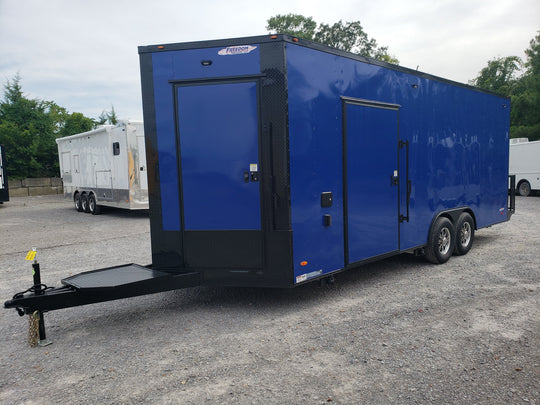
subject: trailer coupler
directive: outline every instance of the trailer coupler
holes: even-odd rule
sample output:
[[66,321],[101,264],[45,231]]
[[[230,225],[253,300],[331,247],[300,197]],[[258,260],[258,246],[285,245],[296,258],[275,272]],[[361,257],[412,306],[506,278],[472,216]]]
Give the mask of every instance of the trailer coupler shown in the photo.
[[200,272],[190,272],[182,273],[161,271],[135,264],[131,264],[102,269],[81,273],[62,280],[63,287],[53,288],[41,284],[39,266],[36,261],[33,265],[34,273],[34,285],[25,291],[14,295],[12,299],[4,303],[4,308],[15,308],[20,316],[30,315],[30,328],[32,333],[32,318],[39,322],[39,344],[43,346],[46,342],[43,313],[48,311],[144,295],[191,287],[200,286]]

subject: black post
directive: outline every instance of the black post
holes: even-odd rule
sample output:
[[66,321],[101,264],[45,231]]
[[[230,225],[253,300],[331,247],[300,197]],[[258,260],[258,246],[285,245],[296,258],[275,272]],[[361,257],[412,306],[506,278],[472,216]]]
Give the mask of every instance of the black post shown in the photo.
[[41,290],[41,284],[40,267],[38,262],[34,261],[33,265],[32,263],[33,271],[34,291],[36,295],[41,295],[42,291]]
[[[42,288],[41,281],[40,268],[39,264],[36,259],[32,265],[33,269],[34,293],[36,295],[40,295],[44,292]],[[46,342],[46,336],[44,319],[44,315],[42,311],[39,311],[39,336],[40,342]]]

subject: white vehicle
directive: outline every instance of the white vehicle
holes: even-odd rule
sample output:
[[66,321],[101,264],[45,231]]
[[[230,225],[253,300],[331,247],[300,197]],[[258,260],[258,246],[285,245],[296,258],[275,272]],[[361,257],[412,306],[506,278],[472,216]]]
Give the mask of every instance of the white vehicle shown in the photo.
[[515,185],[516,183],[516,191],[522,196],[528,196],[532,190],[540,190],[540,141],[533,141],[529,142],[527,138],[519,138],[517,139],[511,139],[510,145],[509,162],[509,174],[516,176]]
[[144,131],[142,122],[126,121],[115,126],[111,125],[104,125],[95,130],[57,139],[60,168],[65,197],[73,199],[76,209],[80,212],[87,212],[98,215],[101,206],[109,206],[130,209],[148,209],[148,188]]
[[1,204],[6,201],[9,201],[9,197],[8,184],[6,172],[4,167],[5,163],[4,149],[3,145],[0,145],[0,204]]

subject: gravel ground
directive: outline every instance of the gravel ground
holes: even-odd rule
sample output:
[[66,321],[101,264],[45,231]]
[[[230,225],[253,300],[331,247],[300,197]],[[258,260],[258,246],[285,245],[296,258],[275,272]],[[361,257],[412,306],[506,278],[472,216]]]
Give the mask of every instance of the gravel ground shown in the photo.
[[[29,348],[27,342],[28,319],[19,317],[14,310],[0,309],[0,403],[13,404],[233,403],[260,403],[473,404],[539,404],[540,378],[539,337],[540,197],[517,198],[517,211],[510,222],[478,231],[472,252],[438,267],[406,254],[337,275],[335,285],[321,287],[315,283],[288,290],[233,288],[193,288],[46,313],[47,337],[55,343],[47,347]],[[132,262],[144,264],[151,263],[148,214],[110,209],[98,217],[75,212],[70,203],[56,197],[15,198],[0,207],[0,297],[3,301],[32,284],[31,268],[24,256],[29,249],[36,246],[45,284],[58,286],[61,278],[83,271]]]

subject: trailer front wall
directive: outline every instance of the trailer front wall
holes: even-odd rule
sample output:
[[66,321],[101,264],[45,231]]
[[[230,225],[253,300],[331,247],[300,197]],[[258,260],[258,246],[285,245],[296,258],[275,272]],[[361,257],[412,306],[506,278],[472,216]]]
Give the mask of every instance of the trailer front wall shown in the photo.
[[[441,211],[459,207],[472,207],[479,228],[507,220],[507,197],[509,100],[442,81],[370,64],[345,57],[293,44],[287,44],[287,68],[289,119],[291,207],[294,248],[294,269],[297,282],[347,266],[347,244],[367,238],[386,244],[389,228],[398,229],[398,248],[402,251],[424,245],[434,216]],[[389,156],[399,161],[399,199],[390,218],[384,218],[379,227],[363,229],[364,236],[345,234],[344,228],[353,216],[378,217],[377,206],[369,203],[377,200],[377,182],[370,187],[370,182],[386,181],[388,188],[393,174],[391,168],[382,181],[369,173],[365,188],[345,210],[344,178],[347,174],[343,164],[343,157],[347,158],[344,140],[343,97],[399,106],[399,124],[394,134],[395,143],[375,148],[370,155],[357,157],[367,160],[368,166]],[[398,147],[398,139],[409,142],[409,177],[411,181],[409,220],[398,224],[399,215],[406,215],[406,147]],[[378,254],[366,245],[356,247],[357,257],[365,259]],[[332,192],[335,199],[331,208],[321,208],[321,192]],[[385,135],[376,125],[368,122],[366,130],[376,137]],[[323,215],[332,215],[332,226],[323,226]],[[348,128],[347,137],[354,136],[352,128]],[[367,204],[358,204],[363,199]]]

